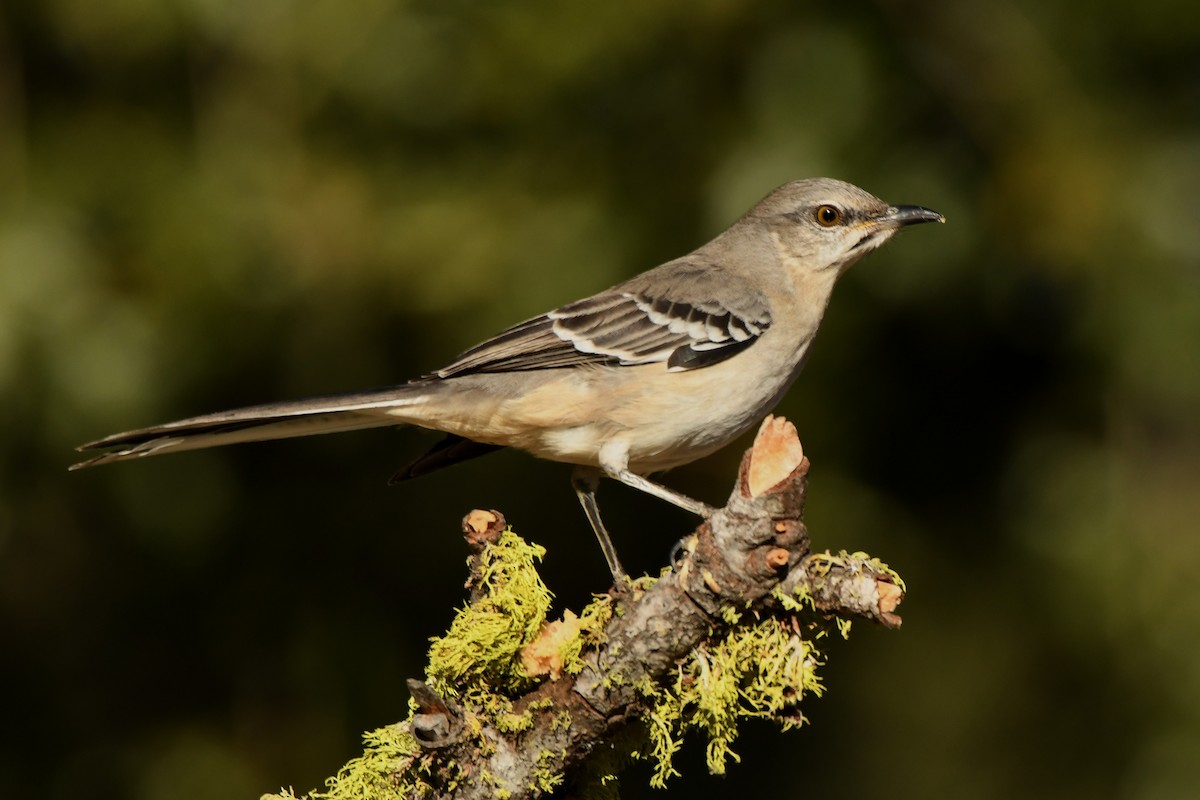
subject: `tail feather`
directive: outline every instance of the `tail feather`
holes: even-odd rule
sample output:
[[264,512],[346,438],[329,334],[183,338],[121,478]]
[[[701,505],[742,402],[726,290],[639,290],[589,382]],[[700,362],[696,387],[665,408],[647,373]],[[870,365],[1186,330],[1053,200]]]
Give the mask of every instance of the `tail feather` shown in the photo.
[[298,401],[261,405],[190,418],[147,428],[112,435],[80,446],[79,451],[116,448],[70,466],[72,470],[168,452],[178,452],[236,443],[279,439],[403,424],[393,413],[399,408],[421,404],[428,400],[430,388],[428,384],[404,384],[368,392],[327,396]]
[[389,481],[391,485],[425,475],[429,473],[503,448],[504,446],[473,441],[454,434],[449,434],[418,459],[392,476]]

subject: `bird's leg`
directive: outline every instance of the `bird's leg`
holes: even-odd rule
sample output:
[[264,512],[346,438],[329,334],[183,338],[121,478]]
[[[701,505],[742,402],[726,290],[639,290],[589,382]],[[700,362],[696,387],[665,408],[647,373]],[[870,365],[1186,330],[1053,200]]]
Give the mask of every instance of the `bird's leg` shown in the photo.
[[611,439],[600,448],[598,455],[599,466],[605,475],[626,485],[672,504],[705,519],[709,518],[714,512],[713,508],[650,480],[633,472],[628,469],[629,453],[629,443],[621,439]]
[[579,466],[573,472],[572,483],[578,498],[598,540],[613,577],[614,587],[617,591],[623,591],[629,586],[629,580],[619,561],[615,547],[601,519],[595,495],[599,482],[599,471],[594,468]]
[[704,519],[709,518],[715,510],[710,506],[645,478],[630,471],[625,468],[614,470],[605,470],[606,475],[631,487],[663,500]]

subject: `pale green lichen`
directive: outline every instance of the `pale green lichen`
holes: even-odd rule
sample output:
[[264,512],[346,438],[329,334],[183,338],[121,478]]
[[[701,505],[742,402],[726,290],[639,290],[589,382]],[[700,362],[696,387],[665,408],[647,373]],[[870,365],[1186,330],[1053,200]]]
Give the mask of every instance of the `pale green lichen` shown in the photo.
[[[907,591],[904,582],[896,571],[879,559],[860,551],[852,553],[843,550],[836,554],[829,552],[811,554],[806,560],[806,567],[811,581],[799,584],[791,596],[777,588],[772,595],[785,610],[796,612],[805,608],[817,610],[809,586],[820,587],[825,579],[836,570],[850,577],[884,575],[903,591]],[[852,624],[849,618],[835,615],[832,620],[837,631],[843,639],[848,639]]]
[[849,570],[852,575],[866,573],[887,575],[903,591],[907,591],[904,581],[898,573],[883,561],[858,550],[852,553],[842,550],[835,555],[828,551],[810,554],[806,560],[808,574],[818,578],[826,577],[833,569]]
[[[634,686],[651,705],[646,716],[594,750],[577,777],[577,792],[594,800],[616,800],[618,775],[634,760],[648,760],[653,766],[652,786],[661,787],[677,773],[673,761],[689,731],[699,731],[707,740],[707,762],[711,772],[723,775],[729,760],[740,760],[733,748],[743,720],[772,718],[786,730],[804,722],[798,708],[803,697],[823,692],[816,670],[823,663],[814,642],[828,635],[829,622],[815,611],[805,586],[792,595],[776,591],[774,597],[787,616],[758,618],[748,625],[745,611],[729,606],[720,613],[725,623],[743,625],[698,647],[666,683],[655,683],[643,675]],[[432,640],[426,683],[443,697],[454,698],[463,711],[463,742],[485,754],[495,747],[482,733],[486,726],[509,734],[531,729],[538,714],[554,713],[552,700],[527,706],[521,714],[514,713],[512,698],[530,689],[536,681],[525,673],[520,656],[522,648],[541,634],[553,598],[535,570],[544,550],[507,531],[479,556],[479,598],[458,612],[446,635]],[[305,796],[311,800],[391,800],[452,792],[466,780],[454,760],[419,747],[406,721],[365,734],[365,751],[328,780],[326,790]],[[604,642],[606,626],[622,608],[605,594],[588,605],[578,617],[578,633],[564,640],[558,651],[565,674],[578,674],[584,667],[583,653]],[[900,587],[904,584],[888,566],[861,553],[812,556],[810,573],[820,578],[851,559],[863,569],[889,574]],[[549,793],[565,780],[557,768],[565,754],[545,750],[539,753],[532,788]],[[484,769],[470,778],[487,785],[498,800],[509,797],[515,787],[506,786]],[[556,730],[570,727],[570,715],[559,711],[550,723]],[[647,590],[658,578],[634,580],[632,594]],[[300,800],[290,789],[263,800]],[[604,681],[611,686],[628,682],[621,675],[605,674]],[[833,623],[844,636],[849,632],[849,621],[834,617]]]
[[790,613],[796,614],[804,612],[816,612],[815,604],[806,584],[802,583],[798,585],[793,593],[786,592],[780,587],[776,586],[772,591],[772,596],[782,609]]
[[513,703],[509,698],[498,695],[492,695],[482,701],[481,707],[487,710],[487,715],[492,721],[496,729],[502,733],[518,733],[531,729],[534,724],[536,713],[550,709],[555,705],[553,699],[548,698],[528,704],[520,714],[512,712]]
[[561,763],[562,753],[557,754],[547,749],[544,749],[538,753],[533,784],[529,787],[544,792],[550,792],[564,782],[564,775],[555,768]]
[[[523,713],[517,714],[510,711],[493,714],[494,724],[498,732],[506,734],[519,733],[532,729],[534,723],[534,717],[532,711],[526,709]],[[511,701],[507,704],[511,709]],[[504,703],[497,703],[498,706]]]
[[573,721],[571,714],[564,709],[554,716],[551,723],[551,731],[561,730],[565,731],[570,729]]
[[737,625],[740,621],[742,617],[742,613],[733,606],[725,606],[720,611],[721,619],[728,625]]
[[559,654],[563,672],[570,675],[577,675],[582,671],[585,665],[582,655],[585,649],[594,647],[605,642],[605,628],[615,613],[613,598],[608,594],[595,597],[578,617],[579,635],[566,640],[559,650]]
[[655,764],[651,785],[661,789],[670,777],[678,774],[672,763],[687,731],[698,730],[707,737],[707,762],[711,773],[724,774],[728,760],[740,760],[732,748],[742,720],[760,718],[781,720],[785,729],[799,724],[803,717],[792,713],[806,694],[819,695],[823,689],[816,673],[821,657],[813,645],[781,620],[769,618],[730,633],[722,639],[696,649],[680,669],[672,686],[662,687],[639,684],[639,689],[655,703],[645,723],[650,746],[647,756]]
[[444,697],[461,697],[474,690],[516,692],[529,688],[532,682],[523,669],[519,656],[521,648],[539,634],[552,601],[552,595],[537,572],[536,565],[545,554],[544,548],[526,542],[509,529],[479,555],[478,579],[482,591],[480,599],[458,610],[446,636],[434,638],[429,652],[428,684]]
[[[304,796],[304,800],[388,800],[427,794],[436,787],[443,791],[453,791],[460,783],[462,777],[454,764],[435,764],[432,759],[422,756],[421,749],[405,723],[399,723],[364,734],[364,754],[345,764],[337,775],[326,781],[328,792],[316,791]],[[302,800],[289,789],[275,795],[264,795],[262,800]]]

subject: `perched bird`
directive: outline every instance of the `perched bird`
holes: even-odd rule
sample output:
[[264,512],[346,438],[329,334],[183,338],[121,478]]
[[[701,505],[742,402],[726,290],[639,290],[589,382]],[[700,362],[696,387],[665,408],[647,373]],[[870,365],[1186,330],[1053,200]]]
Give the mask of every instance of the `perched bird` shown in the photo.
[[74,469],[159,454],[235,443],[406,424],[442,431],[449,436],[392,480],[403,480],[504,447],[516,447],[542,458],[576,465],[573,484],[619,586],[626,578],[599,514],[594,494],[601,474],[706,517],[710,508],[644,477],[709,455],[758,423],[775,406],[803,368],[838,276],[868,252],[884,244],[900,227],[945,219],[927,207],[890,205],[850,183],[820,178],[792,181],[773,191],[728,229],[698,249],[601,292],[520,323],[463,353],[446,367],[406,383],[384,389],[248,407],[108,436],[80,447],[80,451],[115,448],[74,465]]

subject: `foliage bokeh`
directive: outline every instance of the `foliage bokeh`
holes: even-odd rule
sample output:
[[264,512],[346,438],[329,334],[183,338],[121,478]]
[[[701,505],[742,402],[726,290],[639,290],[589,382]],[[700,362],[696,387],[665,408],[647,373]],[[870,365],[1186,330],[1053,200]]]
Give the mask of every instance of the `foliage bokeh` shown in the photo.
[[[549,550],[545,577],[564,603],[579,607],[607,576],[561,468],[506,452],[390,490],[383,479],[433,440],[417,431],[373,432],[191,454],[67,475],[72,446],[106,433],[238,405],[391,383],[433,368],[505,325],[606,286],[701,243],[779,182],[817,173],[849,179],[890,200],[936,207],[949,224],[910,232],[844,278],[807,371],[779,410],[797,423],[813,465],[809,523],[818,546],[869,550],[898,567],[910,585],[902,632],[861,635],[830,653],[829,695],[806,708],[812,728],[742,739],[742,761],[725,780],[706,777],[697,757],[672,793],[787,792],[800,772],[804,796],[1165,798],[1188,796],[1200,782],[1200,598],[1191,588],[1200,534],[1200,10],[1175,0],[1074,5],[1030,0],[819,7],[773,0],[621,3],[301,2],[19,0],[0,11],[0,670],[6,690],[0,784],[10,797],[184,799],[247,797],[288,784],[310,789],[358,750],[357,734],[404,716],[405,678],[419,673],[426,640],[448,624],[464,575],[456,521],[469,507],[496,507]],[[627,567],[655,569],[691,519],[611,485],[601,497]],[[737,448],[669,476],[672,485],[713,502],[722,498],[734,476]]]

